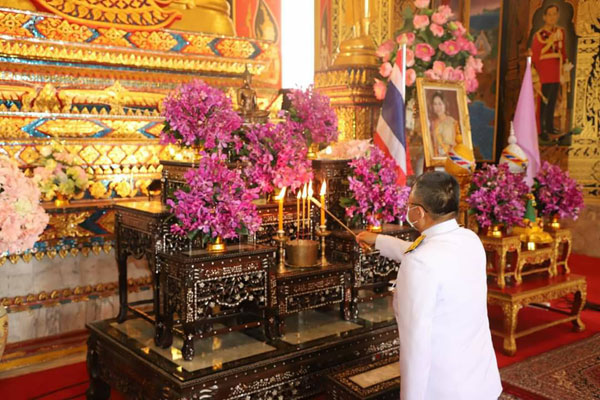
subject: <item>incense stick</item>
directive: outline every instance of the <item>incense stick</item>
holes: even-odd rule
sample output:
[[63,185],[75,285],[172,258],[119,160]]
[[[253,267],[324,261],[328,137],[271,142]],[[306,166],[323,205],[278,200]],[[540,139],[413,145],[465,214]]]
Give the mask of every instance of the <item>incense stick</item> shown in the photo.
[[[324,209],[324,211],[346,230],[356,239],[357,239],[357,234],[356,234],[347,226],[339,219],[326,208],[322,208],[321,203],[313,197],[311,195],[310,199],[314,204],[320,208]],[[364,245],[365,245],[368,251],[372,251],[372,249],[369,245],[365,243]]]

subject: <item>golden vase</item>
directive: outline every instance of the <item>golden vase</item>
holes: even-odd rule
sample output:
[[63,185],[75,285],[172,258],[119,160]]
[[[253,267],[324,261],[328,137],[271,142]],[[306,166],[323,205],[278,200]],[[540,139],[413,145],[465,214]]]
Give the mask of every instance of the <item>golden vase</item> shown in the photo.
[[318,145],[317,143],[312,143],[309,147],[308,151],[307,158],[312,160],[317,158],[317,154],[319,150]]
[[549,225],[552,230],[556,231],[560,229],[561,227],[560,221],[559,220],[558,215],[554,215],[553,214],[552,219]]
[[374,233],[381,233],[383,230],[383,223],[378,214],[376,217],[376,223],[367,225],[367,230]]
[[60,193],[57,193],[56,198],[54,201],[55,206],[58,207],[65,207],[69,205],[70,204],[70,200],[68,196]]
[[226,245],[224,241],[221,236],[217,236],[217,237],[214,242],[210,243],[207,244],[207,251],[212,253],[216,253],[225,251],[226,249]]
[[503,225],[501,224],[493,224],[492,226],[488,228],[487,232],[487,236],[495,238],[502,238],[503,236]]

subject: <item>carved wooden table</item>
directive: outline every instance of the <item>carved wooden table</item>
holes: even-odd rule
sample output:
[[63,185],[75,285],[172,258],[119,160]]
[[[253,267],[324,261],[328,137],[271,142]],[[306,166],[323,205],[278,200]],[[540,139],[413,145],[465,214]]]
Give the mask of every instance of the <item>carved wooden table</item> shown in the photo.
[[508,268],[508,257],[510,253],[516,254],[515,260],[519,258],[522,244],[518,236],[507,236],[500,238],[490,237],[492,236],[481,235],[480,237],[487,256],[487,266],[486,264],[487,275],[495,276],[497,285],[502,288],[506,286],[506,278],[514,277],[516,273],[516,265],[514,265],[514,261],[511,269]]
[[[367,252],[363,251],[349,232],[336,230],[327,239],[327,249],[329,258],[333,261],[351,263],[353,267],[352,276],[352,318],[358,318],[358,302],[370,301],[375,298],[385,296],[391,293],[388,289],[389,280],[396,280],[399,263],[381,256],[378,250]],[[407,226],[384,224],[382,233],[412,242],[418,235],[418,232]],[[373,290],[374,294],[367,296],[359,296],[359,291],[364,289]],[[360,229],[356,229],[354,233],[359,233]]]
[[557,230],[552,230],[548,231],[554,240],[553,246],[554,250],[554,254],[555,262],[554,269],[555,275],[558,274],[558,267],[562,265],[566,274],[570,273],[570,269],[568,265],[568,259],[571,253],[572,247],[572,232],[568,229],[559,229]]
[[[270,337],[274,319],[270,313],[276,299],[273,295],[276,282],[272,266],[275,260],[276,250],[272,247],[250,244],[228,245],[227,250],[221,253],[210,253],[205,250],[182,251],[175,253],[160,253],[160,296],[164,312],[165,336],[161,344],[165,348],[171,345],[176,323],[182,325],[183,341],[182,353],[185,360],[191,360],[194,355],[194,338],[207,336],[264,325],[266,334]],[[249,312],[258,316],[258,320],[238,323],[232,327],[215,328],[213,324],[238,315],[243,312]],[[178,320],[173,317],[176,313]]]
[[[555,254],[554,245],[545,247],[541,247],[535,250],[522,250],[519,255],[516,266],[515,275],[516,284],[519,285],[522,283],[524,275],[529,275],[543,272],[548,273],[549,277],[552,277],[556,275],[555,270]],[[526,270],[523,268],[527,265],[532,266]],[[547,262],[546,266],[542,265]]]
[[[324,392],[323,378],[335,368],[358,359],[381,359],[398,350],[398,336],[395,320],[376,327],[372,325],[320,339],[301,345],[294,345],[278,340],[267,342],[275,349],[256,356],[238,355],[237,360],[213,364],[208,362],[208,368],[196,369],[190,368],[190,363],[177,359],[180,355],[170,351],[157,351],[144,340],[139,340],[120,331],[113,320],[94,321],[87,325],[90,334],[87,349],[87,368],[90,378],[90,385],[86,394],[89,400],[108,400],[111,388],[116,389],[127,399],[162,400],[220,399],[227,400],[265,399],[306,400]],[[260,329],[247,333],[260,340]],[[212,354],[205,354],[208,359],[214,359]]]
[[281,336],[284,332],[284,317],[302,311],[323,307],[334,304],[339,304],[342,317],[346,320],[350,320],[351,288],[351,264],[345,263],[334,263],[324,267],[312,268],[286,268],[282,271],[277,271],[276,285],[277,289],[276,298],[272,299],[276,302],[276,313],[277,335]]
[[[517,349],[516,344],[516,339],[561,323],[572,322],[576,331],[583,331],[586,327],[579,316],[585,304],[587,287],[585,276],[568,274],[548,278],[542,277],[525,281],[521,285],[502,288],[495,285],[488,286],[488,305],[497,305],[501,307],[504,315],[504,326],[502,331],[492,329],[492,334],[503,337],[503,352],[508,355],[514,355]],[[519,310],[526,305],[534,303],[542,303],[563,297],[570,294],[574,294],[574,301],[570,312],[540,305],[537,306],[568,316],[563,318],[518,332],[516,332]]]
[[[115,213],[115,253],[118,269],[119,297],[119,313],[117,319],[120,323],[124,321],[129,310],[140,316],[155,323],[157,327],[155,339],[158,343],[161,330],[159,312],[159,265],[156,260],[161,239],[161,223],[167,214],[165,206],[159,201],[133,201],[120,203],[114,205]],[[127,257],[131,255],[138,259],[145,257],[153,277],[153,305],[154,317],[150,316],[135,306],[145,302],[128,303]]]

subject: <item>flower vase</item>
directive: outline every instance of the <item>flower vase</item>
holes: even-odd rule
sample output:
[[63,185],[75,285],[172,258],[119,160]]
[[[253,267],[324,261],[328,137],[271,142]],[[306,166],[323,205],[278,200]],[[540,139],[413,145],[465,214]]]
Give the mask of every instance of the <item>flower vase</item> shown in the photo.
[[207,251],[211,253],[217,253],[222,252],[226,250],[226,245],[221,236],[217,236],[217,237],[213,243],[208,243],[207,246]]
[[317,158],[317,154],[319,150],[318,148],[318,144],[316,143],[311,143],[308,150],[307,158],[312,160]]
[[550,226],[551,230],[556,231],[560,229],[561,227],[560,221],[559,220],[558,215],[552,215],[552,217],[551,221],[548,225]]
[[376,217],[376,223],[370,224],[367,225],[367,230],[374,233],[381,233],[383,230],[383,225],[382,221],[380,217]]
[[8,334],[8,316],[6,308],[0,305],[0,361],[1,359],[7,342]]
[[495,238],[502,238],[504,235],[503,229],[503,225],[501,224],[493,224],[492,226],[488,228],[487,232],[487,236]]
[[69,197],[63,194],[58,193],[56,196],[56,198],[54,201],[55,206],[58,207],[64,207],[68,206],[70,202]]

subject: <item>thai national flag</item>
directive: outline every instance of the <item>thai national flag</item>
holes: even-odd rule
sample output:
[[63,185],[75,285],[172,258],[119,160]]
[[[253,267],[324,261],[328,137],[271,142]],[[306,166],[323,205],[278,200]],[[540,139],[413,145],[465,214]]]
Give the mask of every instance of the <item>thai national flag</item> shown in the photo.
[[379,148],[388,156],[395,160],[398,178],[397,179],[397,185],[405,185],[407,176],[413,174],[408,149],[405,132],[405,106],[404,102],[405,88],[404,81],[402,78],[401,61],[402,57],[398,54],[391,73],[377,126],[377,129],[374,136],[374,143]]

